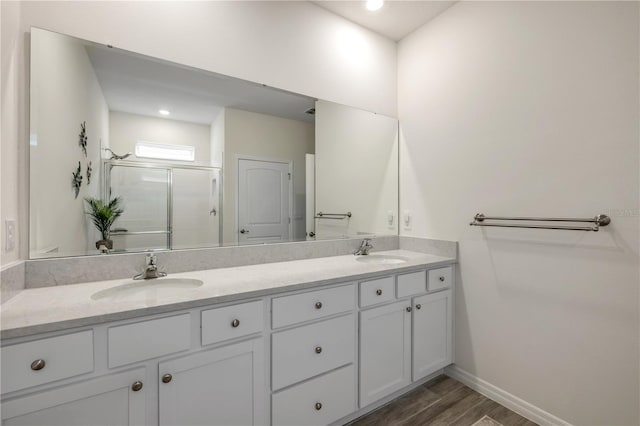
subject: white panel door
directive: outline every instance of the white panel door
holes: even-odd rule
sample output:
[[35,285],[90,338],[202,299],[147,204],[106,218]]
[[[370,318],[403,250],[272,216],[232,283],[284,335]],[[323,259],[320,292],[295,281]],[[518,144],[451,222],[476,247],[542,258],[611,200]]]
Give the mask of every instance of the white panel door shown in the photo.
[[411,380],[411,323],[410,302],[402,301],[360,312],[360,407],[362,408],[410,384]]
[[[264,378],[263,340],[260,338],[207,351],[165,362],[159,363],[159,422],[160,426],[178,425],[182,426],[197,425],[238,425],[247,426],[267,423],[266,416],[266,400]],[[162,378],[171,375],[170,381]]]
[[290,168],[288,163],[239,159],[238,168],[238,243],[243,244],[257,244],[266,242],[289,241],[290,219]]
[[426,376],[452,363],[452,290],[448,290],[413,298],[413,371],[412,375],[414,381]]
[[9,400],[3,400],[2,405],[2,425],[7,426],[40,426],[133,425],[146,425],[145,414],[145,393],[144,382],[141,390],[134,391],[131,386],[137,381],[143,381],[145,377],[144,368],[96,378],[70,385]]

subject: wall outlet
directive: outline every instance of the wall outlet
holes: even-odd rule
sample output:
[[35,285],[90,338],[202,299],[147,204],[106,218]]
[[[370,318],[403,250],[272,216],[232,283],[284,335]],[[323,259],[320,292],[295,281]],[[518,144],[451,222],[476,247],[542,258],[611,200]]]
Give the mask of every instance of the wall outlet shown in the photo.
[[410,210],[404,210],[403,215],[403,221],[404,229],[409,230],[407,229],[411,229],[412,225],[412,215]]
[[16,230],[16,221],[12,219],[5,219],[5,252],[9,252],[15,250]]

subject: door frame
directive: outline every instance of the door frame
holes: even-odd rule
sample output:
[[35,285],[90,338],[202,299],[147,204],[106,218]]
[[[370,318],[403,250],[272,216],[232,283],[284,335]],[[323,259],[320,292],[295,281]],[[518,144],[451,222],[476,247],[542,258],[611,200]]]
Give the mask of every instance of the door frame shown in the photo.
[[236,175],[234,192],[235,196],[234,233],[236,246],[239,244],[239,185],[240,169],[239,164],[241,160],[245,160],[265,162],[285,164],[288,165],[288,172],[291,177],[288,182],[288,191],[289,205],[288,212],[289,222],[288,224],[289,240],[291,240],[293,227],[293,174],[293,161],[242,154],[236,154],[234,163],[236,168]]

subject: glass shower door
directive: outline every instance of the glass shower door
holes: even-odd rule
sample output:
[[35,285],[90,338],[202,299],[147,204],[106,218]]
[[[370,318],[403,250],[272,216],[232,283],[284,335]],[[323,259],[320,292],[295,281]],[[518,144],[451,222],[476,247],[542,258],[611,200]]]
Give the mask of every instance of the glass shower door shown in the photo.
[[127,165],[107,164],[107,181],[109,185],[108,190],[111,198],[121,196],[124,213],[117,219],[112,228],[111,238],[114,244],[113,252],[169,249],[171,245],[171,172],[170,168]]
[[221,198],[220,187],[221,169],[187,168],[174,167],[172,178],[172,224],[172,249],[214,247],[220,245],[220,236]]

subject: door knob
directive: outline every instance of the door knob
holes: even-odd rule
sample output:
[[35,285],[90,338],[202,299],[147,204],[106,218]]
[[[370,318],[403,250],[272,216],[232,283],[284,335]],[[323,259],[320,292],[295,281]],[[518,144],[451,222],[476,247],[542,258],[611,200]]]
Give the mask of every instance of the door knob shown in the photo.
[[132,384],[131,389],[136,392],[141,390],[143,388],[143,384],[141,381],[137,381]]
[[249,233],[249,230],[243,228],[243,229],[240,230],[241,235],[242,234]]
[[171,382],[172,379],[172,375],[170,374],[164,374],[162,377],[162,381],[163,383],[167,383]]

